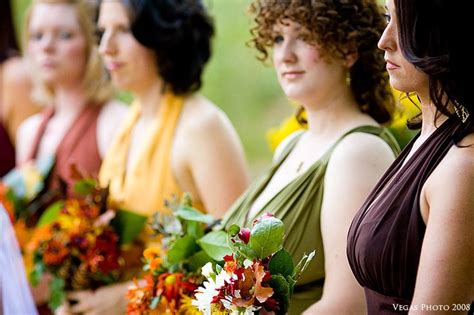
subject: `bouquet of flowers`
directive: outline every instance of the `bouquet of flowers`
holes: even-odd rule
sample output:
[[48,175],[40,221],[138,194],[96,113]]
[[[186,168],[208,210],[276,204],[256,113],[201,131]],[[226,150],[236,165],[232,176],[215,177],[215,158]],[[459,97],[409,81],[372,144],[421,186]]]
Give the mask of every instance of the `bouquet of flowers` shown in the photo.
[[208,263],[202,269],[202,274],[206,279],[201,287],[196,290],[195,299],[192,303],[204,314],[253,314],[257,312],[263,313],[286,314],[296,281],[315,255],[314,251],[308,255],[304,256],[295,267],[291,255],[282,248],[285,230],[282,221],[276,218],[271,214],[267,214],[254,221],[252,229],[242,228],[237,225],[232,225],[228,231],[228,243],[233,253],[224,257],[224,266]]
[[146,217],[123,210],[113,210],[107,208],[108,190],[99,188],[94,180],[85,179],[75,183],[75,189],[80,197],[67,199],[59,201],[50,206],[42,215],[28,248],[32,256],[34,266],[30,274],[30,280],[33,285],[37,285],[45,272],[51,273],[49,306],[54,310],[61,305],[65,297],[65,291],[92,289],[119,281],[125,264],[125,259],[122,254],[121,245],[134,239],[141,230],[146,221]]
[[186,315],[201,314],[191,303],[194,292],[202,282],[201,267],[207,263],[221,261],[224,256],[232,253],[226,243],[226,233],[222,231],[211,231],[216,222],[211,216],[204,214],[193,208],[190,197],[186,194],[179,203],[175,200],[165,205],[173,211],[171,215],[155,214],[152,226],[158,240],[157,246],[148,248],[144,252],[145,268],[146,274],[142,282],[135,281],[135,285],[130,288],[127,295],[129,300],[127,311],[127,315],[150,314],[182,314]]
[[43,207],[53,196],[45,192],[45,182],[54,164],[54,157],[48,157],[34,161],[29,161],[25,163],[20,167],[15,168],[3,177],[0,183],[0,201],[10,213],[12,220],[16,220],[31,221],[38,209]]

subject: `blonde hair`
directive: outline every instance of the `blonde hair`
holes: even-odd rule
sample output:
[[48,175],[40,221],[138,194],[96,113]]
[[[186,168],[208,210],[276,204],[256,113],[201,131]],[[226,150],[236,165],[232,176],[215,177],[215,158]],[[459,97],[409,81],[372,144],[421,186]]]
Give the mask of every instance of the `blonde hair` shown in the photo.
[[[82,81],[82,86],[85,91],[86,98],[89,103],[97,105],[102,104],[112,97],[112,87],[106,72],[96,44],[95,26],[92,18],[97,8],[92,1],[84,0],[33,0],[26,14],[23,37],[23,46],[25,50],[27,48],[29,36],[29,25],[33,9],[35,5],[43,3],[52,4],[68,4],[74,7],[80,28],[86,40],[86,67]],[[33,73],[33,87],[32,96],[35,101],[46,106],[54,101],[54,90],[42,80],[35,70]]]

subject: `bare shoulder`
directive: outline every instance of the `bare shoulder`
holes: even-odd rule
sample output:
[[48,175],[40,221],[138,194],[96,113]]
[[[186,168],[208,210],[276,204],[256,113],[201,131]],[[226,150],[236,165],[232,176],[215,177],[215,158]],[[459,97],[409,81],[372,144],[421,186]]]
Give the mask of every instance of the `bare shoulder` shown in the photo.
[[443,191],[444,193],[449,192],[448,187],[455,187],[459,189],[467,185],[474,189],[474,133],[465,137],[459,144],[459,146],[453,145],[444,158],[427,181],[427,187],[432,191]]
[[29,150],[31,150],[35,136],[38,131],[39,126],[41,122],[41,114],[34,114],[23,121],[19,126],[16,138],[16,160],[18,165],[25,161],[27,157]]
[[19,126],[18,132],[18,136],[17,141],[21,141],[25,139],[23,138],[30,137],[35,133],[36,133],[38,129],[41,122],[42,113],[38,113],[31,116],[25,119]]
[[[99,123],[102,121],[110,123],[120,123],[126,116],[129,110],[129,106],[126,104],[118,100],[111,100],[104,104],[100,112],[99,117]],[[117,125],[113,125],[113,129],[117,127]]]
[[388,144],[384,140],[377,136],[366,133],[358,132],[350,134],[343,139],[341,141],[334,150],[329,165],[336,168],[341,168],[362,169],[361,166],[366,165],[369,167],[380,165],[384,165],[384,167],[392,163],[395,157],[393,152]]
[[30,78],[27,63],[23,58],[19,57],[13,57],[4,62],[2,71],[5,80],[5,84],[11,85],[16,84],[27,82],[29,83],[31,79]]
[[192,95],[185,100],[185,102],[180,123],[179,130],[187,136],[194,138],[217,132],[229,126],[230,122],[224,112],[208,99],[199,95]]

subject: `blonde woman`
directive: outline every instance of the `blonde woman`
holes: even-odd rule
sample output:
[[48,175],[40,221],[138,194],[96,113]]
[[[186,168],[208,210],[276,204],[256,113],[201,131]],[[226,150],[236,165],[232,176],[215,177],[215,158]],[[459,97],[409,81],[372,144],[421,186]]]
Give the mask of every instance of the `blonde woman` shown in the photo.
[[56,186],[59,177],[71,183],[70,166],[74,165],[86,175],[97,176],[101,161],[115,133],[116,126],[120,124],[127,110],[125,106],[115,101],[111,101],[112,91],[103,68],[97,49],[93,22],[89,17],[91,10],[84,0],[34,0],[27,15],[25,27],[25,40],[26,56],[31,65],[34,80],[33,95],[36,101],[44,105],[44,111],[29,118],[20,126],[17,138],[17,164],[51,155],[55,155],[55,165],[52,171],[50,187]]

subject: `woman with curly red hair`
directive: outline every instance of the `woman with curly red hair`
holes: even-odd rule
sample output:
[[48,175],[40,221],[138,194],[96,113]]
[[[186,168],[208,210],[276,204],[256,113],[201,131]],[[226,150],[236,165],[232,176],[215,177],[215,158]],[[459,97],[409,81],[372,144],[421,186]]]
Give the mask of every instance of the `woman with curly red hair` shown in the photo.
[[399,148],[393,138],[379,125],[391,121],[394,103],[390,90],[382,52],[377,49],[377,42],[384,26],[382,11],[375,1],[360,0],[338,1],[320,0],[316,1],[300,0],[283,1],[255,0],[251,6],[257,24],[252,30],[253,44],[261,54],[260,58],[265,61],[271,53],[274,66],[281,86],[287,97],[299,103],[306,113],[308,130],[290,135],[277,149],[274,164],[262,178],[254,183],[244,195],[230,210],[224,221],[226,228],[234,223],[250,226],[254,218],[271,211],[285,223],[287,234],[285,245],[296,261],[305,253],[316,250],[316,258],[297,283],[290,305],[290,314],[326,314],[365,313],[363,292],[351,272],[345,255],[347,230],[355,213],[394,158]]

